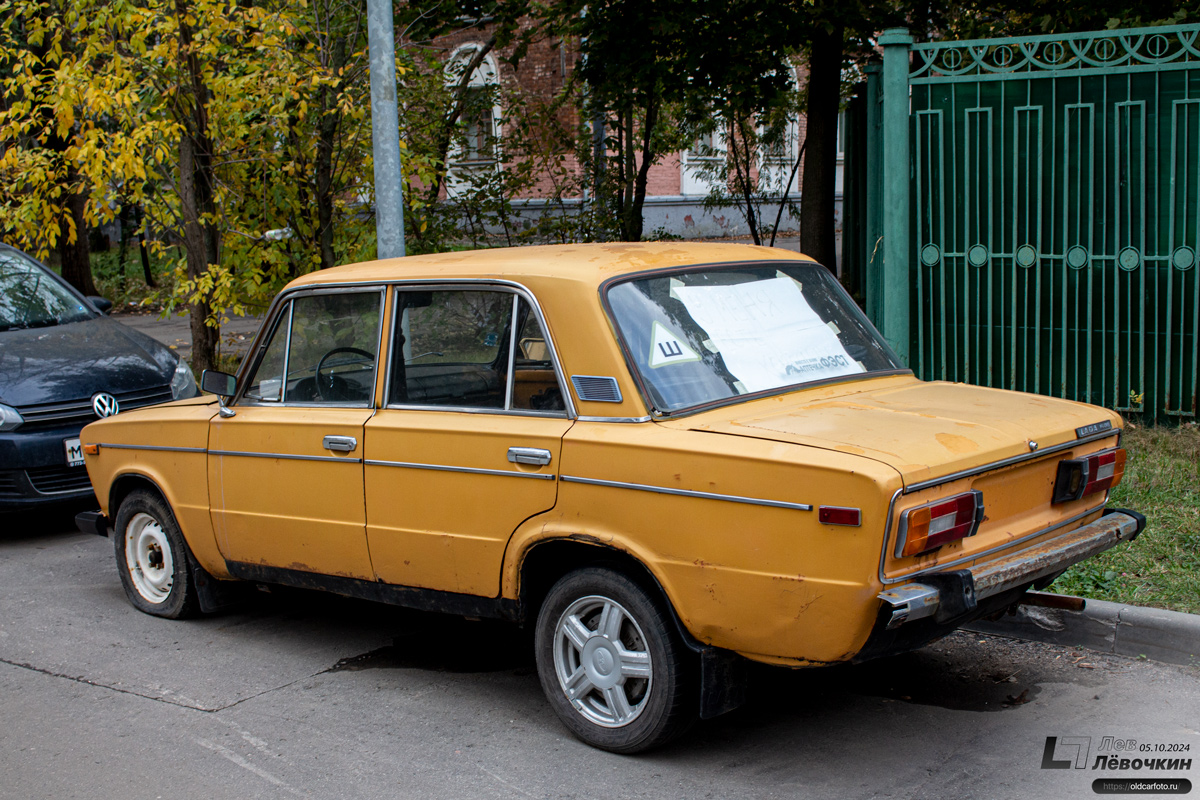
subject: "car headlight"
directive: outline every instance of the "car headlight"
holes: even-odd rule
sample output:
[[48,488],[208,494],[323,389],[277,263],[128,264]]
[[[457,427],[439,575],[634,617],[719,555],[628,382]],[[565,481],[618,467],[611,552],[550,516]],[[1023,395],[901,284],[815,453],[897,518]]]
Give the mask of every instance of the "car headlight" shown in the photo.
[[191,369],[185,360],[179,359],[171,384],[172,399],[181,399],[194,397],[197,393],[197,387],[193,373]]
[[22,416],[16,409],[6,405],[0,404],[0,431],[10,431],[15,429],[21,425],[24,421]]

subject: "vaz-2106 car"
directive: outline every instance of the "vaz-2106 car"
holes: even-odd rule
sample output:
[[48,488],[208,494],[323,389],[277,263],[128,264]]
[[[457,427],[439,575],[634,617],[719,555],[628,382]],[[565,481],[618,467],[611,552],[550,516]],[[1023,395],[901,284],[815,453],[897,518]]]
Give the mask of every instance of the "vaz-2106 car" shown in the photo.
[[152,615],[182,617],[215,608],[228,581],[288,584],[409,606],[510,620],[534,627],[538,673],[548,699],[569,730],[596,747],[631,753],[665,742],[696,718],[720,714],[741,702],[745,660],[796,667],[862,660],[918,647],[981,615],[1005,609],[1073,564],[1139,534],[1144,519],[1104,507],[1125,466],[1117,414],[1090,405],[974,386],[920,381],[904,366],[827,271],[798,253],[734,245],[608,244],[450,253],[344,266],[298,278],[280,294],[237,377],[209,372],[201,384],[216,395],[128,413],[91,424],[83,432],[87,466],[104,514],[83,515],[81,526],[113,535],[119,573],[132,604]]

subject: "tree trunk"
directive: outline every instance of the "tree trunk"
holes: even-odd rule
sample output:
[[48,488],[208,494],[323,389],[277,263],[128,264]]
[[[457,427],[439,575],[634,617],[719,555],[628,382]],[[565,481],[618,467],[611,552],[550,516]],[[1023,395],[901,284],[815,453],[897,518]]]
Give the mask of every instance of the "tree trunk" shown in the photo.
[[[91,272],[86,225],[84,218],[87,196],[81,177],[72,164],[67,162],[66,153],[71,144],[69,137],[60,136],[56,122],[48,108],[43,108],[41,112],[47,133],[45,145],[65,166],[66,173],[64,177],[65,199],[60,208],[61,215],[60,224],[61,229],[56,248],[60,258],[62,277],[85,296],[98,296]],[[30,49],[42,65],[44,77],[54,73],[56,65],[51,58],[50,47],[50,37],[46,35],[39,44]],[[71,40],[65,37],[63,44],[66,50],[71,51]]]
[[151,288],[157,288],[157,284],[152,272],[148,251],[146,243],[145,232],[142,228],[144,220],[144,216],[140,206],[135,205],[133,209],[134,217],[134,223],[137,229],[140,259],[143,271],[144,279],[147,286]]
[[802,251],[837,274],[835,241],[835,194],[837,127],[840,104],[841,69],[844,46],[844,31],[840,27],[828,32],[818,28],[812,41],[809,62],[806,147],[804,162],[800,223],[800,238]]
[[[212,144],[209,137],[207,113],[208,93],[199,61],[193,50],[185,0],[175,0],[179,29],[180,54],[190,81],[190,95],[185,98],[191,104],[182,120],[184,128],[180,143],[180,166],[179,191],[188,277],[193,280],[202,278],[219,259],[219,235],[213,223],[216,211],[213,190]],[[213,312],[208,296],[193,298],[190,316],[192,339],[192,365],[195,372],[215,368],[219,330],[217,326],[207,324]]]
[[748,134],[746,117],[734,111],[733,124],[726,126],[732,132],[727,148],[733,159],[736,190],[744,207],[744,213],[754,244],[761,245],[761,238],[753,198],[755,187],[752,182],[751,170],[753,162],[753,144]]
[[[65,224],[58,242],[58,252],[60,257],[62,277],[85,296],[98,296],[99,292],[94,283],[90,265],[86,223],[84,217],[84,211],[87,201],[87,194],[72,193],[67,198],[64,208],[64,216],[69,217],[74,227],[74,240],[70,241],[69,230]],[[68,175],[68,184],[77,185],[78,177],[71,168]]]
[[[644,225],[643,211],[647,187],[649,170],[659,155],[652,148],[654,128],[657,124],[659,105],[657,99],[652,98],[647,102],[642,135],[642,159],[634,179],[632,197],[622,226],[623,240],[636,242],[642,239]],[[631,152],[627,155],[633,165],[632,135],[629,139]]]

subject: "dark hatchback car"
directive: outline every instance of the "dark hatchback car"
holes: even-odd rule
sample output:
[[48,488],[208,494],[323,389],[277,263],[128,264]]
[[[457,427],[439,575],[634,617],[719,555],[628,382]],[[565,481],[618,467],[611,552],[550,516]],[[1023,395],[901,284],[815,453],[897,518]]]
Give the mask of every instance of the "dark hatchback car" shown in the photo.
[[14,511],[93,497],[79,441],[80,429],[89,422],[122,411],[195,395],[198,391],[190,367],[166,346],[103,315],[110,304],[100,298],[86,298],[39,262],[16,249],[0,244],[0,511]]

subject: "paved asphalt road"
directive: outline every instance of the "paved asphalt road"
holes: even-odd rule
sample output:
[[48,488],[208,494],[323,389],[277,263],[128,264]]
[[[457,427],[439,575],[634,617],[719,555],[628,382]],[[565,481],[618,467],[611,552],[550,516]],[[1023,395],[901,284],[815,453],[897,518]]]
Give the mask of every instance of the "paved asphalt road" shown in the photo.
[[[1104,735],[1149,744],[1186,744],[1196,765],[1189,771],[1116,773],[1130,777],[1186,777],[1200,785],[1200,670],[961,633],[913,654],[855,667],[797,672],[762,670],[747,708],[699,725],[675,745],[642,757],[620,757],[590,749],[568,736],[541,696],[524,637],[505,626],[440,617],[297,591],[254,592],[240,611],[197,621],[171,622],[139,614],[123,598],[109,541],[71,531],[68,517],[0,519],[0,797],[7,798],[409,798],[1093,798],[1092,780],[1110,773],[1090,770]],[[1091,753],[1085,769],[1040,769],[1046,738],[1089,736]],[[1059,745],[1055,757],[1068,760],[1074,751]]]

